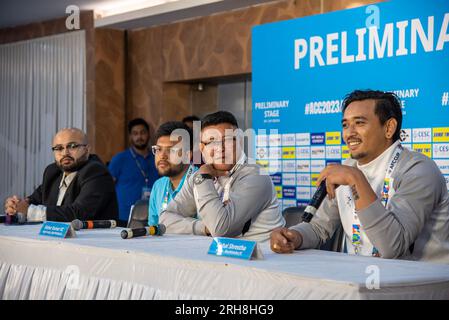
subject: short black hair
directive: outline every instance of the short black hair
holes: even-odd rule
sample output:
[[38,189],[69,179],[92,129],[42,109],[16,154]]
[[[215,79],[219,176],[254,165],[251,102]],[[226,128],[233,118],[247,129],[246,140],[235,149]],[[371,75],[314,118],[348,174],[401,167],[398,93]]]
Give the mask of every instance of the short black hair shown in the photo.
[[184,123],[183,122],[175,121],[168,121],[170,122],[163,123],[157,130],[155,136],[155,141],[156,141],[161,137],[165,136],[169,136],[173,133],[172,132],[178,129],[182,129],[187,131],[189,135],[190,149],[191,152],[193,149],[193,133],[191,128]]
[[216,125],[224,123],[227,123],[232,125],[238,128],[238,124],[236,119],[234,115],[231,113],[227,111],[219,111],[214,113],[206,115],[202,120],[201,126],[201,130],[209,126]]
[[182,119],[182,121],[183,123],[187,122],[200,121],[200,118],[194,115],[189,115],[191,116],[187,116]]
[[397,95],[391,92],[386,92],[375,90],[355,90],[347,95],[344,99],[342,111],[344,115],[344,113],[349,104],[355,101],[359,101],[366,100],[370,99],[375,100],[375,113],[378,117],[382,126],[386,121],[392,118],[396,119],[397,123],[397,127],[395,132],[393,136],[393,141],[400,139],[400,134],[402,123],[402,112],[400,99],[397,96]]
[[131,133],[133,127],[134,127],[138,125],[142,125],[147,129],[145,130],[149,131],[149,126],[147,122],[144,119],[140,118],[136,118],[130,121],[129,120],[128,127],[128,133]]

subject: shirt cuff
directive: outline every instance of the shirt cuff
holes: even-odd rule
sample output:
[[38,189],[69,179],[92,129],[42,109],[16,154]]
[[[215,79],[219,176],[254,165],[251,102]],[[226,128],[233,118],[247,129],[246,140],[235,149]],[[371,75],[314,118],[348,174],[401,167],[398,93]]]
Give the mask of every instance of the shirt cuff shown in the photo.
[[46,206],[40,205],[35,205],[31,204],[28,208],[27,215],[27,221],[30,222],[42,222],[47,220],[46,217]]
[[205,227],[204,223],[200,220],[198,220],[193,223],[193,234],[196,235],[206,235],[205,231]]
[[302,237],[302,241],[301,245],[295,250],[304,249],[316,249],[317,245],[317,236],[313,230],[312,226],[308,223],[303,222],[299,224],[289,228],[290,229],[298,231],[301,235]]

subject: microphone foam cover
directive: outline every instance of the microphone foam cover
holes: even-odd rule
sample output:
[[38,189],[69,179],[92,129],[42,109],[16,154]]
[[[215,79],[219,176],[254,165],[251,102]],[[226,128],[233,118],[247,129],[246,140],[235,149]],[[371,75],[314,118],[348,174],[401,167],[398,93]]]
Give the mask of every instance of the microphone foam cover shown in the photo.
[[159,224],[158,227],[158,232],[159,230],[158,234],[161,236],[166,232],[166,226],[163,224]]
[[82,229],[83,225],[82,221],[78,220],[80,219],[76,219],[71,222],[72,227],[77,231],[81,229]]

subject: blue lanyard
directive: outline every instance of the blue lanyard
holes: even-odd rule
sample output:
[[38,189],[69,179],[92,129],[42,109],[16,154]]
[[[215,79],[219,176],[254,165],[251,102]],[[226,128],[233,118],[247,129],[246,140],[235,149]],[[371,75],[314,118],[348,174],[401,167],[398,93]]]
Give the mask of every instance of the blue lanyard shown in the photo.
[[[180,191],[178,191],[183,185],[185,181],[193,172],[194,167],[191,165],[190,164],[189,168],[186,173],[183,177],[177,189],[173,191],[173,195],[172,198],[174,198],[177,194]],[[161,209],[162,211],[166,209],[168,205],[169,197],[171,189],[171,183],[169,182],[166,187],[163,203],[162,202]]]
[[145,181],[145,184],[148,185],[149,179],[145,172],[141,166],[131,146],[131,148],[129,149],[134,160],[143,177]]

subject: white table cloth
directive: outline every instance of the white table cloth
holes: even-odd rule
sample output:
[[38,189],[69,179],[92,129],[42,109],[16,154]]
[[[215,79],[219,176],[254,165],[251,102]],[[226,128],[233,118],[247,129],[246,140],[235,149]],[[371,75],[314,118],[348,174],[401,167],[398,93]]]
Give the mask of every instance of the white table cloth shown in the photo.
[[[248,261],[233,258],[219,257],[207,254],[212,239],[207,237],[174,235],[165,235],[161,237],[143,237],[125,240],[120,237],[121,228],[111,229],[79,230],[76,238],[58,239],[38,235],[41,225],[9,226],[0,224],[0,299],[264,299],[449,299],[449,266],[419,262],[352,256],[346,254],[313,250],[298,251],[293,254],[280,255],[270,251],[268,242],[259,246],[265,259]],[[372,270],[378,270],[380,289],[368,289],[366,283],[372,276]]]

